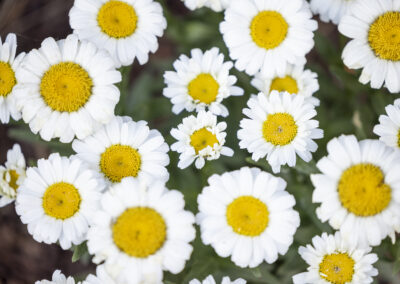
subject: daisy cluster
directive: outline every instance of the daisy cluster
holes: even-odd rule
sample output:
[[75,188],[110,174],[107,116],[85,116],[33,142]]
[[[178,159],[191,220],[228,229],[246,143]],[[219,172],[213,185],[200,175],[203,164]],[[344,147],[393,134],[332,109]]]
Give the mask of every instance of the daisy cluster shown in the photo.
[[[197,228],[203,244],[212,248],[219,257],[226,258],[240,268],[254,268],[264,263],[274,264],[289,251],[301,222],[294,195],[286,189],[291,186],[279,174],[301,163],[310,163],[324,134],[317,119],[317,109],[321,102],[314,94],[319,90],[318,75],[306,67],[307,55],[314,46],[314,35],[319,25],[312,15],[319,15],[320,20],[336,24],[339,32],[350,39],[343,50],[342,59],[347,69],[361,69],[359,81],[376,89],[385,88],[391,93],[400,93],[400,0],[182,0],[190,10],[206,7],[225,14],[219,28],[230,58],[214,46],[205,51],[195,47],[187,54],[180,55],[164,74],[163,95],[170,100],[173,115],[185,114],[180,123],[169,131],[174,142],[169,146],[161,133],[144,121],[116,114],[116,106],[120,99],[121,67],[148,63],[150,53],[156,52],[167,25],[161,5],[154,0],[75,0],[68,16],[73,33],[60,41],[48,36],[37,49],[17,54],[17,37],[10,33],[0,45],[0,123],[21,119],[44,141],[56,140],[72,146],[74,154],[66,157],[55,152],[28,165],[18,143],[9,151],[4,166],[0,166],[0,207],[15,202],[15,210],[36,242],[59,245],[64,250],[85,246],[97,266],[95,275],[89,274],[82,284],[116,284],[163,283],[164,273],[177,274],[183,271],[191,257]],[[387,115],[381,115],[373,131],[380,138],[358,141],[355,135],[344,135],[331,139],[326,146],[328,154],[317,162],[318,172],[310,176],[313,187],[312,202],[318,204],[315,214],[320,221],[328,223],[336,233],[325,232],[299,247],[298,253],[308,265],[307,271],[294,275],[291,280],[296,283],[371,283],[379,271],[372,265],[379,259],[372,249],[388,237],[394,242],[400,227],[400,100],[386,107]],[[184,169],[194,165],[196,172],[221,156],[232,157],[237,146],[250,154],[252,165],[263,159],[266,165],[263,169],[245,166],[209,175],[206,185],[198,190],[196,215],[186,209],[184,191],[167,188],[167,181],[174,178],[166,167],[173,166]],[[234,140],[228,134],[231,126],[224,119],[231,114],[226,101],[248,95],[247,105],[241,106],[243,116]],[[257,94],[245,94],[238,81],[240,72],[247,74]],[[35,283],[76,283],[56,269],[51,280],[42,280]],[[245,284],[246,275],[223,276],[221,284]],[[214,274],[202,279],[188,279],[190,284],[215,284]],[[170,149],[179,154],[179,162],[170,165]]]

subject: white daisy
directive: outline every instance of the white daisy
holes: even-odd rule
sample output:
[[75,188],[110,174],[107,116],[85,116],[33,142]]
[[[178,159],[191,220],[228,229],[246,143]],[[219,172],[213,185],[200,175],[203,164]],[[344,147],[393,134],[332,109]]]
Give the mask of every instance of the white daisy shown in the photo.
[[379,136],[379,140],[383,142],[387,145],[396,149],[400,149],[400,99],[395,100],[393,105],[389,105],[385,107],[387,115],[380,115],[379,120],[380,124],[376,125],[372,131]]
[[136,57],[140,65],[147,63],[149,57],[149,53],[155,53],[158,48],[158,44],[157,37],[161,37],[167,25],[166,19],[164,18],[161,5],[155,1],[147,0],[75,0],[74,4],[69,14],[70,24],[75,34],[77,34],[81,40],[88,40],[93,42],[99,48],[103,48],[107,50],[115,60],[117,67],[131,65]]
[[316,165],[322,173],[311,175],[311,179],[315,189],[313,193],[313,203],[322,203],[316,210],[318,218],[323,222],[329,221],[330,225],[336,230],[340,230],[343,237],[354,239],[362,245],[367,245],[375,246],[380,244],[382,240],[388,236],[395,240],[395,231],[400,233],[400,178],[398,174],[400,170],[400,154],[380,141],[376,140],[365,140],[358,142],[354,135],[348,136],[343,135],[333,139],[327,145],[328,155],[320,160]]
[[58,242],[63,249],[69,249],[72,244],[77,245],[81,243],[85,240],[87,231],[89,226],[92,222],[93,215],[97,210],[99,205],[100,193],[103,189],[104,185],[95,177],[96,173],[89,169],[79,160],[73,157],[71,158],[61,157],[57,154],[51,154],[48,159],[39,159],[37,167],[32,167],[27,169],[27,176],[23,184],[19,187],[16,202],[16,210],[21,219],[22,223],[27,224],[28,231],[36,241],[50,244]]
[[16,57],[17,42],[16,35],[11,33],[7,35],[5,42],[3,44],[0,36],[0,123],[8,123],[11,116],[15,120],[19,120],[21,117],[21,115],[17,108],[16,103],[15,97],[14,88],[18,83],[16,77],[16,71],[18,68],[25,55],[24,51],[17,56]]
[[159,131],[150,129],[145,121],[134,122],[130,117],[120,117],[116,116],[111,122],[83,140],[74,140],[72,146],[78,157],[87,163],[94,170],[100,173],[108,185],[119,182],[126,177],[132,177],[146,179],[149,183],[155,180],[167,181],[169,177],[166,167],[169,163],[169,157],[167,153],[170,150],[163,137]]
[[270,77],[274,74],[278,74],[278,76],[284,76],[285,69],[287,64],[305,64],[306,61],[305,56],[314,46],[313,33],[317,28],[317,22],[311,19],[312,15],[308,2],[301,0],[283,0],[279,1],[263,0],[248,0],[244,1],[233,1],[225,11],[225,20],[221,23],[220,28],[225,43],[229,49],[230,57],[235,60],[235,67],[240,71],[244,71],[250,75],[254,75],[259,71],[265,75]]
[[68,278],[59,270],[55,270],[52,276],[52,280],[46,280],[36,281],[35,284],[75,284],[75,281],[73,277],[69,276]]
[[18,188],[22,184],[26,177],[26,164],[25,159],[18,144],[14,144],[13,148],[7,152],[7,160],[4,166],[0,166],[0,207],[3,207],[14,201],[16,197]]
[[338,283],[357,284],[367,284],[373,281],[372,277],[378,275],[378,270],[371,265],[378,260],[377,254],[371,253],[371,247],[360,247],[355,243],[345,239],[338,232],[334,235],[329,235],[325,232],[320,236],[315,236],[312,240],[312,245],[309,244],[305,247],[299,247],[299,253],[309,266],[307,271],[293,276],[293,280],[294,284],[307,284],[311,283],[320,284]]
[[319,15],[321,21],[326,22],[330,21],[337,25],[340,21],[343,16],[349,11],[350,5],[356,0],[310,0],[310,4],[312,12]]
[[214,12],[219,12],[227,8],[230,2],[229,0],[181,0],[185,3],[186,7],[190,9],[190,10],[194,10],[199,8],[206,7],[211,8]]
[[183,119],[182,123],[177,126],[179,127],[171,129],[171,135],[178,141],[171,145],[171,150],[180,153],[178,167],[182,169],[186,168],[195,161],[196,168],[201,169],[205,164],[205,160],[215,160],[219,158],[221,154],[227,156],[233,156],[233,150],[225,146],[224,147],[226,135],[225,130],[227,126],[225,122],[221,122],[217,123],[217,117],[210,112],[200,111],[197,116],[198,117],[192,115]]
[[93,261],[97,264],[104,261],[108,274],[119,283],[161,283],[163,269],[175,274],[182,271],[192,252],[192,247],[189,243],[195,238],[194,217],[192,213],[184,210],[184,202],[183,195],[175,190],[167,190],[162,182],[153,183],[149,188],[145,183],[129,177],[123,179],[120,183],[113,185],[103,196],[101,202],[102,208],[94,219],[94,223],[89,230],[87,243],[89,252],[94,255]]
[[[216,282],[211,274],[207,278],[202,281],[200,281],[196,279],[191,280],[189,283],[190,284],[216,284]],[[247,282],[243,279],[239,278],[233,281],[232,282],[228,276],[222,278],[221,284],[244,284]]]
[[282,179],[256,168],[243,167],[239,170],[218,175],[215,174],[208,179],[209,186],[205,187],[198,197],[199,212],[197,216],[197,221],[201,229],[201,237],[204,244],[212,246],[218,255],[225,257],[231,256],[231,260],[239,267],[256,267],[265,260],[269,263],[275,262],[279,254],[284,255],[293,241],[293,236],[300,224],[299,214],[293,208],[295,201],[294,197],[285,191],[286,182]]
[[237,82],[236,76],[228,74],[233,65],[232,61],[224,62],[224,55],[220,53],[218,48],[213,48],[204,52],[199,49],[192,49],[190,58],[185,55],[181,55],[179,59],[174,62],[175,71],[166,71],[164,75],[165,82],[167,86],[163,92],[164,96],[170,98],[173,105],[172,111],[176,114],[178,114],[185,109],[190,112],[208,109],[214,114],[226,117],[229,113],[227,108],[221,104],[224,99],[230,96],[239,96],[243,95],[243,89],[233,85]]
[[89,274],[86,278],[82,283],[83,284],[127,284],[129,283],[116,282],[115,279],[111,278],[111,277],[107,271],[105,265],[98,265],[96,268],[96,275]]
[[238,132],[239,144],[242,149],[245,148],[252,154],[252,159],[257,161],[261,158],[266,157],[274,172],[279,172],[281,165],[287,164],[291,167],[296,166],[296,154],[305,161],[308,162],[312,159],[312,152],[316,151],[318,146],[312,139],[319,139],[323,137],[323,131],[318,128],[319,122],[311,119],[317,115],[315,108],[311,103],[304,101],[304,96],[296,95],[292,95],[288,93],[279,93],[276,91],[272,91],[269,96],[263,93],[251,97],[247,104],[249,108],[245,108],[243,112],[248,118],[241,119],[240,128]]
[[291,94],[298,94],[303,96],[311,103],[316,106],[320,104],[319,99],[312,96],[312,95],[319,90],[319,85],[317,77],[317,74],[307,69],[305,71],[303,65],[287,65],[285,72],[283,76],[279,76],[275,75],[270,77],[264,76],[260,73],[257,73],[253,79],[252,78],[251,84],[261,92],[268,94],[272,91],[275,90],[279,92],[287,92]]
[[364,84],[370,83],[372,88],[380,89],[383,85],[392,93],[396,93],[400,92],[400,4],[399,0],[382,0],[378,1],[370,0],[353,0],[348,13],[342,17],[339,26],[339,31],[344,35],[352,39],[344,48],[342,56],[344,63],[348,68],[355,69],[362,69],[361,75],[359,81]]

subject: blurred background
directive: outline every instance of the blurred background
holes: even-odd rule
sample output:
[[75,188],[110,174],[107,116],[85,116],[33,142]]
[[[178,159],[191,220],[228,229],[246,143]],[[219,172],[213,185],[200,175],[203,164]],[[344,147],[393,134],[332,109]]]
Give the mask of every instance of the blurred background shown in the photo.
[[[249,283],[260,283],[279,284],[290,283],[293,275],[306,269],[306,265],[297,253],[298,246],[308,244],[314,235],[332,231],[327,224],[322,224],[315,215],[316,205],[311,203],[312,186],[308,175],[316,171],[315,163],[326,154],[326,143],[332,138],[341,134],[355,134],[359,139],[376,138],[372,130],[385,106],[392,103],[399,95],[390,94],[385,90],[373,90],[357,82],[359,73],[345,69],[340,56],[347,39],[338,34],[336,26],[319,22],[319,28],[315,37],[316,46],[308,57],[307,67],[319,75],[320,90],[316,95],[321,101],[317,118],[325,134],[325,138],[318,141],[319,148],[310,164],[297,159],[298,165],[292,169],[284,167],[280,175],[288,182],[288,191],[296,197],[297,202],[296,209],[301,213],[301,226],[296,233],[294,242],[287,254],[272,265],[263,264],[253,269],[239,269],[230,260],[218,257],[210,247],[202,244],[198,234],[194,244],[194,252],[184,271],[177,275],[165,274],[165,283],[185,283],[194,278],[204,279],[210,273],[220,280],[224,274],[234,279],[241,277],[247,279]],[[160,47],[156,54],[150,55],[150,60],[144,67],[135,63],[130,67],[122,68],[123,80],[119,85],[121,92],[121,100],[116,109],[117,115],[129,115],[135,120],[147,120],[152,128],[160,130],[170,145],[174,142],[169,133],[188,113],[181,113],[178,117],[172,113],[170,100],[162,96],[164,71],[172,69],[172,62],[182,53],[188,54],[192,48],[209,49],[216,45],[229,59],[217,25],[223,20],[223,13],[215,13],[205,8],[192,12],[186,9],[180,0],[160,0],[169,25],[164,35],[159,41]],[[74,256],[81,256],[79,261],[72,262],[73,251],[63,251],[56,245],[46,245],[35,242],[19,219],[12,204],[0,209],[0,284],[34,283],[38,279],[50,279],[54,269],[61,269],[65,275],[72,275],[81,280],[89,273],[94,273],[95,268],[85,250],[85,245],[78,247]],[[3,40],[9,32],[17,33],[19,52],[38,48],[43,39],[50,36],[60,40],[70,33],[68,14],[74,0],[0,0],[0,35]],[[177,169],[178,154],[170,152],[171,162],[169,166],[170,175],[169,188],[180,190],[185,196],[187,209],[197,213],[196,198],[210,175],[237,169],[243,166],[255,166],[271,172],[265,161],[253,162],[247,152],[239,149],[236,134],[248,96],[257,91],[249,85],[250,77],[235,70],[234,74],[238,77],[240,86],[245,89],[244,97],[232,97],[222,102],[228,107],[230,114],[225,120],[228,124],[227,145],[236,151],[233,158],[223,157],[216,161],[208,162],[200,172],[192,166],[184,170]],[[0,164],[4,163],[7,151],[15,142],[21,145],[29,165],[34,166],[38,158],[46,158],[54,151],[68,156],[73,153],[70,144],[61,144],[55,140],[48,143],[31,133],[28,126],[20,121],[4,125],[0,124]],[[400,283],[400,242],[392,244],[386,239],[379,248],[374,248],[380,259],[376,266],[380,271],[374,283]]]

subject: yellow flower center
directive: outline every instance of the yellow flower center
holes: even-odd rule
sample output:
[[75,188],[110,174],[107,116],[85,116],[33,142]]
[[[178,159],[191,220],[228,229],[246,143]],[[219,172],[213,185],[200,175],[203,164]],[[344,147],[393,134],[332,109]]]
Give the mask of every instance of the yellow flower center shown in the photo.
[[135,177],[137,176],[141,166],[141,157],[138,151],[130,146],[117,144],[109,147],[102,153],[100,161],[100,168],[103,173],[110,181],[115,182],[120,182],[123,178],[128,177]]
[[255,16],[252,21],[250,26],[251,34],[253,40],[259,47],[267,49],[273,49],[279,46],[283,42],[287,35],[288,29],[289,27],[286,21],[281,14],[275,11],[262,11]]
[[397,139],[397,144],[400,149],[400,129],[398,130]]
[[209,104],[215,101],[218,94],[219,89],[219,85],[218,83],[211,74],[202,73],[200,74],[188,84],[188,91],[189,95],[194,99],[192,100],[203,102],[201,103]]
[[378,17],[371,25],[369,31],[368,37],[369,45],[376,55],[378,57],[385,60],[398,61],[400,60],[400,12],[387,12]]
[[102,5],[98,13],[97,17],[97,21],[103,33],[104,33],[111,37],[116,38],[123,38],[127,37],[131,35],[136,31],[138,18],[134,8],[130,5],[122,1],[115,0],[111,0]]
[[276,113],[274,114],[269,114],[266,120],[263,124],[263,136],[266,141],[276,146],[283,146],[288,144],[293,141],[297,134],[298,127],[294,120],[293,116],[287,113]]
[[16,84],[16,80],[15,73],[8,62],[0,62],[0,96],[6,97],[9,93],[10,94],[13,88]]
[[131,256],[141,258],[145,258],[157,252],[163,245],[166,239],[167,229],[166,224],[162,216],[158,212],[151,208],[145,207],[134,207],[126,210],[118,217],[112,228],[113,240],[117,247],[125,253]]
[[227,222],[237,234],[254,237],[260,235],[266,228],[268,224],[269,220],[269,212],[267,206],[263,202],[258,199],[251,196],[242,196],[237,198],[231,203],[227,206],[226,214]]
[[43,75],[40,86],[40,92],[46,104],[55,111],[64,112],[75,112],[85,105],[89,99],[92,93],[93,82],[86,70],[76,63],[70,62],[61,62],[50,67],[50,69]]
[[366,163],[363,163],[352,166],[344,171],[339,181],[338,188],[339,199],[344,207],[353,214],[364,217],[375,215],[383,211],[389,204],[391,200],[391,189],[389,185],[385,184],[384,179],[384,175],[380,168],[372,164]]
[[270,87],[270,92],[274,90],[281,92],[285,91],[291,94],[297,94],[298,92],[298,88],[297,81],[292,77],[288,75],[282,78],[278,77],[277,77],[274,79],[273,80]]
[[[15,171],[17,170],[8,170],[8,175],[9,173],[10,179],[9,183],[8,181],[9,186],[15,190],[16,192],[18,188],[17,180],[18,182],[19,174]],[[5,176],[7,173],[7,172],[4,174]]]
[[319,266],[319,272],[320,276],[326,280],[331,283],[338,284],[343,284],[351,282],[353,277],[355,261],[346,253],[333,253],[335,254],[325,255],[322,261]]
[[44,210],[47,215],[55,218],[64,220],[69,218],[73,216],[79,210],[81,201],[81,197],[78,191],[74,185],[67,183],[63,182],[59,182],[51,185],[47,189],[44,194],[42,204]]
[[201,128],[193,133],[190,137],[190,142],[191,146],[195,149],[197,155],[201,150],[202,150],[208,146],[213,147],[215,143],[219,143],[219,142],[215,134],[214,134],[205,128]]

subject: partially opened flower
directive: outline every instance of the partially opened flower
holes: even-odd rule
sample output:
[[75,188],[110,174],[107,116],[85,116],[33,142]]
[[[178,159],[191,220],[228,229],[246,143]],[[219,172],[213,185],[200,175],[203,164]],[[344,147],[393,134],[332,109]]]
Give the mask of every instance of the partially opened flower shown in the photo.
[[53,272],[52,279],[53,280],[46,280],[36,281],[35,284],[75,284],[75,281],[73,277],[69,276],[68,279],[60,270],[56,270]]
[[342,17],[350,10],[350,6],[355,0],[311,0],[310,3],[311,9],[314,14],[318,14],[321,21],[326,22],[330,21],[335,24],[338,25]]
[[399,150],[400,148],[400,99],[397,99],[393,105],[386,106],[386,111],[387,115],[379,115],[379,124],[374,126],[373,132],[379,136],[379,140],[383,142],[387,145],[394,148],[394,149]]
[[[216,284],[216,282],[212,275],[208,275],[207,278],[202,281],[200,281],[196,279],[191,280],[189,283],[190,284]],[[233,281],[232,282],[228,276],[222,278],[221,284],[244,284],[247,282],[243,279],[239,278]]]

